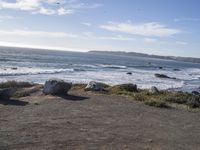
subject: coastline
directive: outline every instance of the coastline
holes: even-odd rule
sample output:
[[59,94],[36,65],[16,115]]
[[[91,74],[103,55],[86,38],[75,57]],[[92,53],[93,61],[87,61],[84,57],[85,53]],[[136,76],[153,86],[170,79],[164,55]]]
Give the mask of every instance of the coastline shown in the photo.
[[[189,110],[200,110],[200,93],[196,91],[188,92],[180,91],[176,89],[161,90],[154,86],[148,89],[143,89],[139,88],[136,84],[129,83],[114,85],[110,85],[100,82],[91,81],[87,84],[81,83],[75,83],[67,82],[63,80],[55,79],[47,80],[45,84],[32,83],[32,82],[9,81],[0,83],[0,99],[10,99],[15,98],[17,99],[29,97],[39,92],[41,95],[39,96],[45,96],[44,90],[45,86],[48,81],[66,83],[66,85],[71,84],[70,88],[65,90],[63,94],[54,94],[57,95],[68,95],[66,91],[77,91],[83,93],[91,92],[94,94],[101,94],[110,95],[123,96],[128,97],[134,101],[138,101],[143,103],[146,105],[164,108],[181,108]],[[8,96],[3,96],[7,94]]]
[[[159,89],[179,88],[185,91],[191,91],[191,92],[195,90],[199,92],[199,87],[200,83],[199,79],[200,75],[200,68],[199,64],[168,60],[164,60],[152,58],[139,57],[133,56],[121,56],[104,54],[82,53],[67,52],[55,51],[43,51],[27,49],[13,48],[8,49],[0,48],[0,82],[9,80],[26,81],[30,82],[43,83],[47,80],[51,78],[56,78],[75,83],[86,83],[93,81],[104,82],[110,85],[114,85],[126,83],[130,82],[137,84],[139,88],[144,89],[148,89],[152,87],[150,86],[155,86]],[[162,74],[171,78],[165,79],[156,77],[155,74]]]

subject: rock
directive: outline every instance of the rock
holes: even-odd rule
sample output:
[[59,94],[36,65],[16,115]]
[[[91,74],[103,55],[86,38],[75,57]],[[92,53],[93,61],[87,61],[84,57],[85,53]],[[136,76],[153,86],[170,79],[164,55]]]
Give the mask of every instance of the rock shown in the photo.
[[177,78],[170,77],[166,75],[162,74],[155,74],[155,77],[160,78],[172,79],[176,79]]
[[200,93],[196,91],[192,91],[192,94],[200,96]]
[[160,91],[156,88],[158,87],[152,86],[150,90],[148,91],[153,94],[158,94],[159,92]]
[[10,68],[13,70],[17,70],[19,68],[15,67]]
[[173,71],[182,71],[179,69],[173,69]]
[[44,86],[43,93],[47,95],[49,94],[53,95],[66,94],[67,94],[67,93],[70,89],[72,86],[72,84],[67,82],[65,82],[62,80],[50,80],[46,81]]
[[136,84],[128,83],[129,84],[125,84],[117,85],[118,88],[125,91],[132,92],[137,92],[138,91],[137,86]]
[[3,98],[7,99],[11,97],[16,93],[17,89],[15,88],[3,88],[5,89],[0,89],[0,98]]
[[132,72],[128,72],[125,74],[129,75],[132,75]]
[[159,69],[163,69],[163,67],[159,67]]
[[167,76],[168,75],[160,74],[155,74],[156,77],[161,78],[171,78]]
[[86,91],[104,91],[106,87],[107,89],[108,85],[105,84],[100,82],[90,81],[92,82],[89,82],[85,88]]

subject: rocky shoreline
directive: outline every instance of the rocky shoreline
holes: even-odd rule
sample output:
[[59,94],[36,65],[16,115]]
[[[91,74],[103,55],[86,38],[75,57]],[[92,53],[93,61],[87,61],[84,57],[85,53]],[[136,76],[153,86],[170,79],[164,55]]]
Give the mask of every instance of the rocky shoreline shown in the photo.
[[154,86],[149,89],[139,89],[136,84],[129,83],[127,84],[123,84],[112,86],[110,86],[104,83],[92,81],[87,84],[74,84],[66,82],[62,80],[54,79],[48,81],[43,85],[30,83],[26,82],[22,82],[10,81],[0,84],[0,98],[6,102],[5,99],[18,98],[23,97],[27,97],[36,92],[41,91],[45,95],[66,95],[72,89],[79,87],[82,91],[86,92],[90,92],[103,94],[122,95],[131,97],[134,100],[142,102],[147,105],[152,106],[158,107],[171,108],[175,106],[183,106],[192,109],[196,109],[200,108],[200,93],[196,91],[190,93],[178,91],[173,91],[163,90],[161,91]]

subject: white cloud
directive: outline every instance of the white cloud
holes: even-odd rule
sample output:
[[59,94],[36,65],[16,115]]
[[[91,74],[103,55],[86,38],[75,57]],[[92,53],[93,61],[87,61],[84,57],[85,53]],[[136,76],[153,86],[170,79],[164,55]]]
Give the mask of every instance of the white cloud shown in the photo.
[[0,7],[3,8],[12,9],[27,10],[34,10],[41,6],[41,0],[16,0],[16,2],[11,3],[13,2],[0,1]]
[[8,20],[6,19],[10,20],[14,19],[18,19],[18,17],[6,15],[0,15],[0,20]]
[[148,43],[154,43],[158,41],[157,39],[153,38],[145,38],[144,41]]
[[56,13],[56,11],[52,9],[48,9],[43,7],[42,6],[38,12],[34,12],[37,13],[38,13],[46,15],[52,15]]
[[81,24],[89,27],[89,26],[93,25],[91,23],[87,22],[82,22]]
[[110,31],[115,32],[119,32],[128,34],[144,36],[149,37],[151,36],[156,37],[166,37],[171,36],[176,34],[181,33],[181,30],[170,28],[156,22],[145,23],[139,24],[134,24],[130,22],[126,23],[118,23],[110,22],[104,25],[101,25],[100,28]]
[[72,14],[76,11],[75,10],[69,9],[68,10],[63,8],[59,8],[58,11],[58,15],[63,15]]
[[40,31],[24,30],[10,30],[12,31],[8,30],[10,31],[6,30],[0,30],[0,34],[3,35],[11,35],[20,36],[35,37],[39,37],[54,38],[66,38],[64,37],[73,38],[77,38],[78,36],[79,35],[69,33],[61,32],[52,32]]
[[0,22],[1,22],[5,20],[10,20],[19,19],[19,17],[12,16],[6,15],[0,15]]
[[191,21],[195,22],[200,21],[200,18],[177,18],[173,20],[176,22],[187,21]]
[[83,32],[83,36],[84,34],[85,38],[99,40],[112,40],[127,41],[134,41],[135,39],[131,37],[126,37],[121,35],[113,36],[97,36],[95,35],[91,32]]
[[176,41],[176,44],[181,45],[187,45],[189,43],[181,41]]
[[120,35],[116,35],[118,36],[105,36],[97,37],[98,39],[105,40],[113,40],[126,41],[135,41],[135,38],[127,37]]
[[82,3],[78,0],[38,0],[15,0],[15,2],[8,2],[4,0],[0,0],[0,9],[8,9],[25,11],[30,12],[33,14],[37,14],[52,15],[67,15],[75,13],[82,9],[92,9],[97,8],[102,6],[102,4],[95,4]]

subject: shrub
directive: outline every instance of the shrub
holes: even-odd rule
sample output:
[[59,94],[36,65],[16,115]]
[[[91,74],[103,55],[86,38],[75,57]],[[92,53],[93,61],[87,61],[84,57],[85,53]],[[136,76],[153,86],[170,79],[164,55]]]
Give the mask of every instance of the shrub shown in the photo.
[[188,99],[186,104],[191,108],[199,108],[200,106],[200,98],[196,96],[197,97],[192,97]]
[[166,103],[166,102],[154,100],[148,100],[144,102],[146,105],[151,106],[162,108],[169,108],[169,107]]
[[121,94],[131,92],[137,92],[138,91],[137,86],[138,85],[132,84],[123,84],[119,85],[116,85],[109,88],[111,89],[109,89],[112,93],[117,94]]

